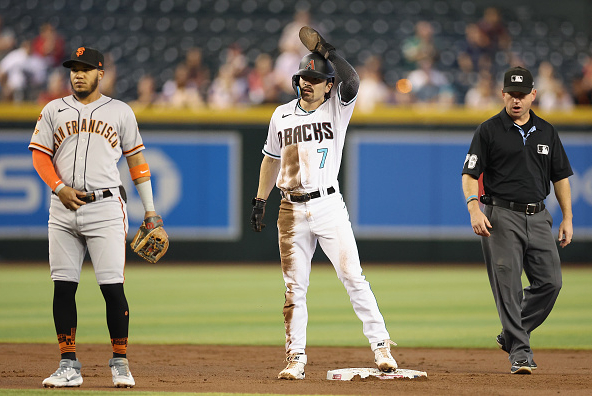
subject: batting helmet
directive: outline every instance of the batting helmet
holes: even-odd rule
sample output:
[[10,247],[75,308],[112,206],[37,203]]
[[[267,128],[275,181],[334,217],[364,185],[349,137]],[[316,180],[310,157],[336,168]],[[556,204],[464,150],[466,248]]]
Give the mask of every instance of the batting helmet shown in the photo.
[[331,64],[323,56],[313,51],[312,53],[308,54],[302,58],[299,65],[299,70],[292,76],[292,86],[299,97],[300,95],[300,91],[299,82],[300,76],[307,76],[320,79],[331,80],[330,82],[334,82],[335,72]]

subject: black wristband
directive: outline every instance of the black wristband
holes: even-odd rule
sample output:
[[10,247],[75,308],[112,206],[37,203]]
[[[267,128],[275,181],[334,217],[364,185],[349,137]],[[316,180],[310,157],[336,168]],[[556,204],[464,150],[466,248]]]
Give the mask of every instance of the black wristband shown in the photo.
[[256,198],[256,197],[252,199],[252,205],[255,206],[265,206],[266,202],[267,201],[261,198]]
[[318,52],[326,59],[328,59],[330,51],[336,50],[334,46],[330,44],[325,42],[325,43],[320,44],[320,46],[316,48],[318,48]]

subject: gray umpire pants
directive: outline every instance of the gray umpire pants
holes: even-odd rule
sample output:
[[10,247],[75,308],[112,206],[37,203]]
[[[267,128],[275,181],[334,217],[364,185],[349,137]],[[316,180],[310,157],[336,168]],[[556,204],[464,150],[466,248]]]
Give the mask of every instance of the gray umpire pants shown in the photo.
[[[552,234],[552,217],[546,209],[534,215],[529,215],[499,207],[487,205],[484,211],[492,226],[489,237],[482,237],[482,246],[490,283],[502,326],[510,362],[526,359],[531,363],[533,354],[529,341],[530,333],[545,321],[552,310],[562,285],[560,261],[556,241]],[[530,285],[523,289],[521,279],[523,270]]]

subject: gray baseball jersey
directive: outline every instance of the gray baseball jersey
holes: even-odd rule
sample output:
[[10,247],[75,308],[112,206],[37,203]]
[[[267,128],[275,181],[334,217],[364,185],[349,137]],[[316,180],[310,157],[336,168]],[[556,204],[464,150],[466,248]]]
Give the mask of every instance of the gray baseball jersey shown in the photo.
[[144,149],[134,113],[128,105],[118,100],[105,96],[87,105],[84,105],[71,96],[53,100],[44,107],[37,122],[29,147],[46,153],[53,157],[53,161],[57,174],[66,185],[82,191],[91,191],[103,188],[120,186],[121,182],[117,164],[122,155],[127,156],[132,155]]

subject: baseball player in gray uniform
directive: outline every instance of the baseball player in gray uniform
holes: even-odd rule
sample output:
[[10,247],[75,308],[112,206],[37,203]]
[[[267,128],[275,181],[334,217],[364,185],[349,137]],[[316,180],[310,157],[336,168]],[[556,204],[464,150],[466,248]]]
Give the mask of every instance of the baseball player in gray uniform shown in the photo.
[[[340,192],[337,178],[340,166],[347,126],[352,115],[359,85],[359,78],[353,67],[344,59],[315,30],[304,26],[300,31],[300,40],[312,52],[302,58],[299,69],[293,78],[293,85],[298,97],[292,101],[277,108],[272,116],[263,152],[257,196],[253,199],[252,228],[258,233],[264,228],[263,219],[266,200],[275,184],[280,190],[282,197],[278,219],[279,245],[283,275],[286,288],[283,312],[286,336],[287,367],[278,374],[279,379],[305,379],[304,368],[307,362],[306,348],[306,329],[308,318],[306,300],[312,258],[318,241],[335,268],[338,277],[345,287],[356,314],[363,324],[363,332],[370,342],[378,367],[384,371],[396,370],[397,364],[390,352],[390,337],[369,284],[363,275],[356,244],[347,210]],[[337,74],[341,80],[334,96],[330,95]]]
[[122,154],[126,157],[131,174],[145,209],[145,217],[155,216],[149,168],[142,153],[144,147],[133,111],[124,103],[100,94],[99,85],[104,73],[104,56],[94,48],[80,47],[72,53],[71,58],[62,64],[69,69],[73,95],[52,101],[44,107],[38,119],[29,147],[32,153],[34,167],[52,191],[48,225],[49,259],[52,279],[54,283],[53,314],[61,356],[59,368],[42,382],[45,387],[72,387],[82,385],[81,365],[76,356],[76,344],[77,314],[75,296],[80,277],[81,268],[86,252],[90,255],[97,281],[106,303],[107,321],[114,355],[109,362],[115,387],[131,387],[135,385],[126,356],[129,321],[129,308],[124,292],[125,245],[128,226],[125,191],[122,187],[117,163]]

